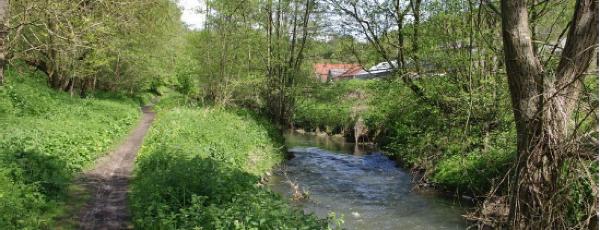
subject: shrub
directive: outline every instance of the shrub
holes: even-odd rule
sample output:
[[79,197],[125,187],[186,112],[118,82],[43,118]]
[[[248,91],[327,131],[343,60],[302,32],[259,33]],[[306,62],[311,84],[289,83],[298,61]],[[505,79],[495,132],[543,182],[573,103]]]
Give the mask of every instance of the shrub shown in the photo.
[[507,172],[514,159],[516,152],[509,149],[492,149],[483,153],[477,152],[469,152],[466,156],[458,155],[454,155],[437,163],[435,169],[432,181],[446,187],[448,189],[455,189],[459,191],[480,194],[487,192],[491,185],[493,180]]

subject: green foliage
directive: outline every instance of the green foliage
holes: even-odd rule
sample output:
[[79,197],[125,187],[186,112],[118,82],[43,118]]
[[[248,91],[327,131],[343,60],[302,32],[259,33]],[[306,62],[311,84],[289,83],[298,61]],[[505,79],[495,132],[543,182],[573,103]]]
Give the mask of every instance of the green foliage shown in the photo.
[[[567,192],[567,196],[570,200],[570,204],[567,208],[566,213],[566,219],[572,226],[576,226],[578,224],[588,221],[596,217],[591,214],[597,211],[593,204],[594,204],[598,198],[594,187],[597,187],[599,180],[599,166],[598,161],[578,162],[569,161],[564,165],[563,172],[563,178],[560,179],[561,182],[566,184],[570,188]],[[577,164],[583,164],[583,168],[579,165],[582,170],[575,173],[568,173],[568,167],[577,167]]]
[[454,155],[442,160],[436,164],[435,172],[432,179],[433,182],[443,185],[450,185],[459,191],[466,191],[473,192],[477,194],[482,194],[486,193],[492,184],[490,178],[497,178],[506,174],[515,157],[516,149],[513,147],[505,149],[490,149],[485,152],[479,152],[479,150],[471,152],[466,155]]
[[7,85],[0,87],[0,99],[3,108],[0,119],[0,156],[0,229],[36,229],[51,226],[51,210],[60,209],[60,201],[67,185],[74,174],[80,171],[102,154],[107,152],[115,141],[126,134],[140,116],[133,100],[109,100],[73,98],[66,94],[56,92],[46,87],[44,78],[34,73],[26,73],[20,76],[12,70],[7,72],[9,76]]
[[[190,33],[187,38],[191,45],[190,49],[194,58],[189,60],[190,66],[202,66],[202,68],[186,68],[178,74],[179,80],[178,90],[184,95],[199,96],[213,104],[220,106],[227,106],[236,105],[254,108],[261,106],[263,102],[258,97],[267,83],[264,74],[264,61],[260,58],[266,48],[264,43],[266,39],[262,33],[247,26],[252,21],[248,20],[254,12],[251,7],[245,3],[222,1],[217,6],[226,7],[223,11],[209,21],[217,25],[214,31],[206,30]],[[224,20],[224,15],[231,20]],[[239,9],[234,5],[240,4]]]
[[171,89],[166,88],[161,90],[161,95],[158,99],[153,108],[156,111],[166,111],[180,107],[196,107],[198,102],[196,100],[192,100],[187,96],[176,91]]
[[[98,89],[106,91],[126,93],[131,96],[156,86],[176,84],[175,68],[189,56],[184,55],[186,41],[183,36],[172,36],[176,34],[184,34],[188,32],[180,20],[181,13],[175,1],[167,0],[144,0],[94,1],[79,2],[68,0],[40,1],[23,0],[10,2],[10,20],[18,21],[21,26],[16,30],[10,30],[9,37],[11,41],[10,48],[11,52],[20,54],[18,60],[27,62],[41,71],[46,72],[53,88],[60,90],[71,90],[67,85],[72,85],[75,91],[87,94]],[[36,48],[41,46],[52,47],[51,52]]]
[[282,159],[278,141],[273,139],[273,129],[265,122],[255,121],[253,116],[247,112],[230,112],[222,110],[208,109],[199,110],[177,108],[161,111],[146,140],[136,163],[136,169],[130,197],[136,227],[142,229],[195,229],[199,228],[214,229],[312,229],[325,228],[328,223],[313,216],[305,216],[301,211],[290,208],[282,198],[266,190],[259,185],[260,175],[269,170]]
[[332,134],[341,132],[347,136],[353,136],[353,125],[359,117],[363,118],[368,128],[368,140],[376,142],[392,156],[398,158],[405,166],[416,168],[425,172],[425,177],[428,181],[448,190],[458,190],[462,192],[480,194],[487,191],[492,180],[504,175],[515,154],[515,133],[507,98],[498,98],[506,93],[506,89],[497,86],[499,79],[482,79],[480,87],[492,88],[495,92],[473,91],[473,98],[477,98],[470,107],[469,94],[455,82],[452,76],[421,79],[416,82],[426,90],[427,96],[452,108],[451,113],[445,114],[437,106],[423,102],[401,80],[354,80],[312,85],[303,94],[298,96],[294,119],[295,125],[310,130],[319,128]]
[[152,102],[155,97],[157,96],[150,92],[142,92],[140,93],[139,93],[134,97],[136,101],[138,101],[140,105],[141,106],[150,105]]
[[367,87],[373,83],[372,81],[345,81],[334,84],[308,83],[306,88],[302,94],[296,98],[297,105],[294,110],[293,122],[295,126],[311,130],[319,128],[330,133],[342,132],[340,131],[351,129],[354,124],[356,117],[353,112],[353,108],[358,107],[364,103],[357,97],[364,97],[365,92]]
[[36,190],[36,186],[25,184],[17,179],[12,179],[15,177],[6,169],[0,169],[0,226],[3,229],[35,229],[46,225],[49,220],[50,219],[41,217],[44,211],[49,207],[43,195]]

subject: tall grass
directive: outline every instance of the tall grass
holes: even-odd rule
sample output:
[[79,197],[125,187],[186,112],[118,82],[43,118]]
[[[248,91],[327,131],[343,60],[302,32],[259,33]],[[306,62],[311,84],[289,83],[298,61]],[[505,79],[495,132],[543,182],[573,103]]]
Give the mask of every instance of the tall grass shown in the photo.
[[[311,215],[305,216],[302,211],[291,208],[281,197],[267,190],[260,185],[260,176],[282,160],[281,143],[277,138],[276,131],[266,122],[258,120],[248,113],[213,109],[198,109],[172,108],[160,112],[144,144],[136,163],[135,176],[130,197],[136,228],[143,229],[319,229],[327,227],[327,222]],[[164,100],[163,103],[171,104],[172,100]],[[169,107],[163,104],[162,108]]]
[[140,114],[137,105],[132,100],[116,100],[82,99],[57,92],[46,87],[44,76],[32,72],[21,73],[7,71],[8,83],[0,88],[0,150],[0,229],[32,229],[47,228],[53,225],[52,218],[60,213],[65,191],[73,176],[89,165],[97,158],[108,151],[123,137],[136,122]]

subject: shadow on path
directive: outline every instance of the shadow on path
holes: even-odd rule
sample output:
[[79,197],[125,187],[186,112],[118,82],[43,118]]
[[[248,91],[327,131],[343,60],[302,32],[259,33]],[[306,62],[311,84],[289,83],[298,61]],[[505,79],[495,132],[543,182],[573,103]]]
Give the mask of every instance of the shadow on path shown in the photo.
[[88,194],[91,196],[87,203],[83,206],[77,214],[76,221],[79,229],[129,229],[133,228],[130,221],[130,214],[127,203],[128,186],[137,153],[141,146],[145,135],[154,120],[155,114],[149,105],[143,108],[143,116],[139,124],[121,145],[115,150],[108,155],[98,160],[95,168],[83,174],[76,182],[76,184],[83,186]]

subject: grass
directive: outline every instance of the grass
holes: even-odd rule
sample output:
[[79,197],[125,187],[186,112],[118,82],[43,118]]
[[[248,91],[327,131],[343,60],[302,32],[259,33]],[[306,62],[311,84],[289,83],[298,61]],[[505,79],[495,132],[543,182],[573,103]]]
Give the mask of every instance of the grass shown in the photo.
[[31,72],[19,73],[12,69],[7,71],[8,83],[0,88],[0,124],[3,128],[0,132],[0,229],[36,229],[54,226],[54,218],[61,215],[65,208],[65,196],[73,176],[88,167],[100,156],[104,154],[120,140],[138,120],[140,114],[137,104],[131,99],[83,99],[49,89],[45,83],[45,77],[40,74]]
[[174,100],[167,98],[158,103],[161,109],[136,161],[135,178],[132,184],[130,202],[133,211],[135,227],[139,229],[322,229],[327,227],[327,221],[318,219],[311,215],[304,215],[302,211],[290,207],[284,199],[266,189],[259,183],[261,176],[282,160],[281,142],[276,131],[267,123],[244,111],[229,111],[221,109],[194,109],[173,107],[169,106]]

